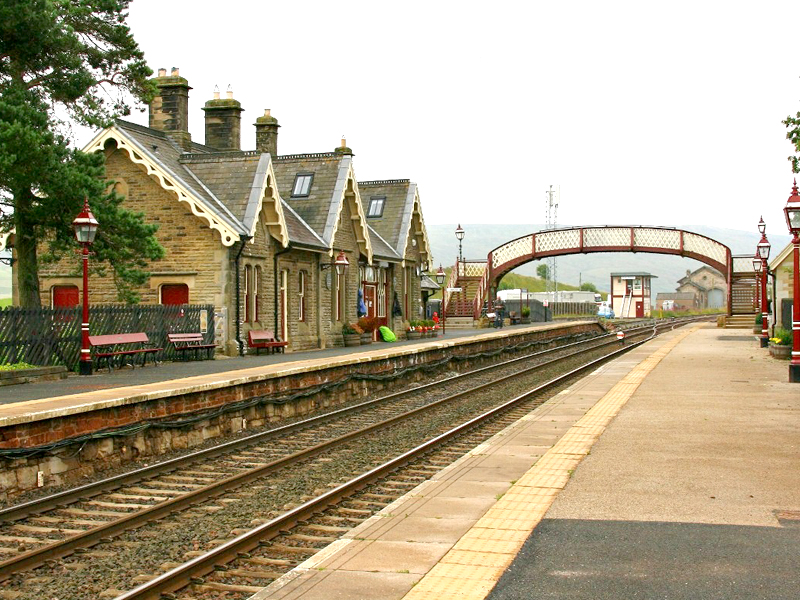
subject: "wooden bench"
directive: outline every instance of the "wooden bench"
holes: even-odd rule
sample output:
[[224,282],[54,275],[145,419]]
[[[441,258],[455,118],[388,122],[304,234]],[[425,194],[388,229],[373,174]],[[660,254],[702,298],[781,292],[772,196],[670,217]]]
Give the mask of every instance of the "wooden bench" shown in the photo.
[[272,331],[264,330],[250,330],[248,333],[248,347],[257,349],[257,355],[259,354],[261,348],[266,348],[272,353],[279,352],[283,352],[285,347],[288,345],[288,342],[277,339]]
[[174,349],[179,352],[182,359],[187,360],[188,351],[194,351],[194,357],[198,358],[200,350],[207,350],[209,359],[213,358],[213,353],[216,348],[216,343],[205,344],[203,333],[197,333],[172,333],[168,334],[168,341],[174,345]]
[[142,355],[142,367],[146,364],[147,355],[152,355],[153,363],[157,365],[156,354],[164,349],[150,346],[147,334],[143,333],[115,334],[89,336],[90,345],[94,348],[100,348],[95,353],[99,367],[103,358],[110,372],[115,361],[121,366],[123,358],[131,357],[130,365],[135,368],[135,359],[136,355]]
[[511,311],[509,314],[510,323],[511,325],[515,325],[520,323],[520,317],[518,316],[517,315],[515,311]]

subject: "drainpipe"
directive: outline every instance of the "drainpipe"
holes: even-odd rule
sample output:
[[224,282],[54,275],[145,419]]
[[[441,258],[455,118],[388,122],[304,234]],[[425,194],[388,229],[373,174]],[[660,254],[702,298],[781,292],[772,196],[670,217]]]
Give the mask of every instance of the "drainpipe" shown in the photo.
[[[287,246],[287,247],[275,253],[273,257],[274,289],[274,324],[276,337],[280,334],[280,330],[278,318],[279,314],[279,280],[280,274],[278,270],[278,257],[283,254],[287,253],[292,249],[291,246]],[[287,323],[287,330],[288,328],[288,321]]]
[[253,238],[251,236],[241,236],[241,243],[237,254],[235,258],[236,294],[236,339],[239,349],[239,355],[244,357],[243,345],[243,341],[241,338],[240,323],[241,325],[240,314],[240,298],[241,294],[240,275],[240,259],[246,244],[246,242]]

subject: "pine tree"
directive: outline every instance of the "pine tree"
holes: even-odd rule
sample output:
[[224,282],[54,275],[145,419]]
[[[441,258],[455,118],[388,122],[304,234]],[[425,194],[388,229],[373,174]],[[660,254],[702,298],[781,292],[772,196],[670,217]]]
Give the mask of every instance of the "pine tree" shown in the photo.
[[14,230],[21,306],[40,306],[38,274],[40,260],[55,260],[76,248],[70,223],[87,197],[101,226],[93,248],[95,270],[112,269],[121,300],[136,301],[133,288],[147,280],[146,262],[162,257],[164,251],[154,237],[156,227],[145,223],[143,215],[126,210],[104,179],[103,156],[84,154],[70,145],[70,123],[99,127],[108,126],[115,117],[129,114],[133,101],[148,101],[155,92],[144,57],[126,25],[128,0],[4,0],[0,5],[0,208],[0,231]]

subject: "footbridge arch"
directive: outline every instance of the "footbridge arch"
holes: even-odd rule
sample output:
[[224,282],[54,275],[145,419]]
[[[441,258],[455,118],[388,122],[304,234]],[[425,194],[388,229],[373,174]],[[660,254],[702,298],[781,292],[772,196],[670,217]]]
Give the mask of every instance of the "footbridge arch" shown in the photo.
[[753,274],[751,258],[733,257],[728,246],[706,236],[685,230],[663,227],[627,226],[590,226],[545,230],[519,237],[503,244],[489,252],[485,269],[482,274],[473,303],[473,317],[478,318],[483,302],[496,293],[497,284],[502,277],[513,269],[528,262],[554,256],[598,252],[641,252],[673,255],[692,258],[707,264],[724,274],[728,283],[728,310],[730,314],[732,304],[731,299],[735,272],[734,263],[751,278]]

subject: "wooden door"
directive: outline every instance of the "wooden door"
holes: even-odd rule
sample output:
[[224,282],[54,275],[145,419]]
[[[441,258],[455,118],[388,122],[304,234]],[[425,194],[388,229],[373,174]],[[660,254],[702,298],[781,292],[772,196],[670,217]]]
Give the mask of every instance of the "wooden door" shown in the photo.
[[183,284],[164,284],[161,288],[161,304],[166,305],[174,305],[189,304],[189,290],[187,285]]
[[371,284],[367,285],[364,285],[364,302],[366,306],[367,312],[366,317],[372,318],[377,316],[376,291],[376,286]]
[[279,317],[280,321],[279,328],[281,339],[281,341],[288,341],[288,317],[287,313],[288,301],[288,270],[283,269],[280,273],[280,304]]
[[643,318],[644,316],[644,305],[643,301],[636,301],[636,308],[635,306],[636,313],[636,317],[639,318]]
[[80,305],[79,291],[78,287],[73,285],[69,286],[54,286],[52,290],[52,304],[53,308],[71,308]]

